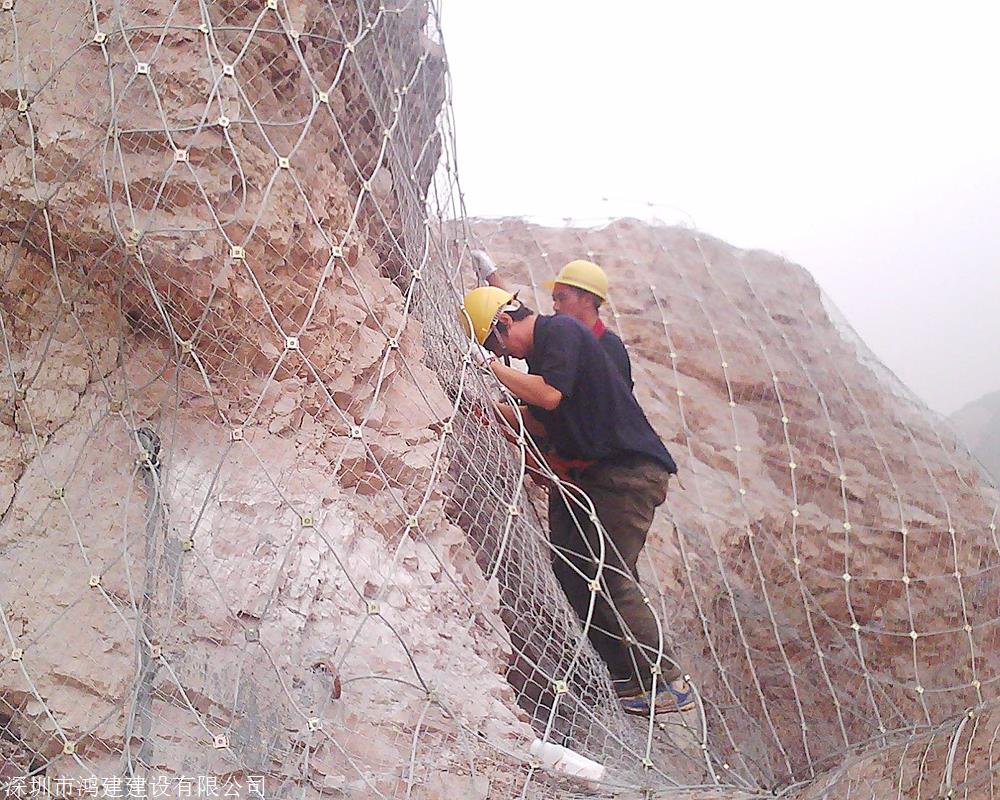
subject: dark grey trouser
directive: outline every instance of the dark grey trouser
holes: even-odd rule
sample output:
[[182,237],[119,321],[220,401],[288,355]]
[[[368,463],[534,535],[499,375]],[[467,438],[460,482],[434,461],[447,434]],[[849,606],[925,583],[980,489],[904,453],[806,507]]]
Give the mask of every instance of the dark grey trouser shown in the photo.
[[[601,589],[597,594],[588,637],[618,683],[619,694],[628,694],[651,687],[653,665],[659,661],[662,672],[661,681],[672,681],[682,674],[669,643],[661,639],[658,625],[651,609],[644,601],[638,583],[637,562],[653,520],[655,509],[665,501],[669,474],[664,466],[651,459],[636,457],[609,463],[600,462],[584,471],[575,482],[591,499],[609,540],[605,542]],[[552,488],[549,497],[550,542],[556,550],[553,554],[553,569],[570,603],[582,621],[586,619],[592,593],[589,583],[596,577],[601,550],[597,528],[590,522],[586,511],[573,503],[567,505],[558,489]],[[624,643],[627,636],[633,644]]]

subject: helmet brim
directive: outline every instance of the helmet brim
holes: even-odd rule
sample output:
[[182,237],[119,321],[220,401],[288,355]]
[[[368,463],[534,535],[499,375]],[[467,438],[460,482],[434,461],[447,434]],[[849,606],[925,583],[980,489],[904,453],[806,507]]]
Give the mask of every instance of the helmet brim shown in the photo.
[[598,297],[603,301],[607,302],[607,296],[593,290],[593,288],[571,279],[565,279],[557,280],[554,279],[543,282],[543,287],[550,290],[554,288],[556,284],[561,284],[585,291]]

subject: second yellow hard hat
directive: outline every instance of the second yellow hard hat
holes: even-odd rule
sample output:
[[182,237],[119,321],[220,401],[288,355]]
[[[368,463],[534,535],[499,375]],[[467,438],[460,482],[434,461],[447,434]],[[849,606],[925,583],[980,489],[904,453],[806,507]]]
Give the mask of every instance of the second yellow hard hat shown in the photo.
[[593,262],[582,260],[575,260],[566,264],[560,271],[556,278],[545,283],[545,287],[551,289],[557,283],[578,288],[596,295],[604,301],[608,300],[608,279],[603,269]]

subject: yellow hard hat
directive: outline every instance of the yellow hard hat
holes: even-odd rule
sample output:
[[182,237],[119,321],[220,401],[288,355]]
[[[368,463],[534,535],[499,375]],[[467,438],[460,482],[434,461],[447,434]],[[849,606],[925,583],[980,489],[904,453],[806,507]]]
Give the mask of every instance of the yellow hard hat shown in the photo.
[[608,288],[608,279],[603,269],[593,262],[582,260],[574,260],[564,266],[554,280],[547,281],[544,285],[547,289],[552,289],[556,283],[562,284],[581,289],[597,296],[607,302]]
[[462,310],[460,315],[466,334],[474,337],[481,346],[485,341],[490,333],[497,315],[515,299],[515,295],[498,287],[488,286],[474,289],[465,296]]

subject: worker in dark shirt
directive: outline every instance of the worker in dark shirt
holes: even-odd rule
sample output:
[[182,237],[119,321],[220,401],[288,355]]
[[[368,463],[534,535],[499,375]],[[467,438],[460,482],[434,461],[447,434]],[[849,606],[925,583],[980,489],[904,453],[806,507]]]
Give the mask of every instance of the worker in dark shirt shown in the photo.
[[[630,360],[625,345],[619,337],[605,326],[599,315],[599,309],[608,298],[609,284],[607,275],[597,264],[582,260],[575,260],[565,265],[554,280],[545,282],[545,287],[552,290],[553,307],[556,314],[565,314],[578,320],[590,329],[612,361],[622,374],[631,390],[634,386]],[[471,254],[477,277],[485,284],[500,288],[505,288],[499,276],[499,271],[491,257],[484,250],[472,250]]]
[[[543,433],[560,455],[581,465],[573,484],[586,491],[600,524],[594,525],[588,509],[569,500],[557,486],[549,494],[549,523],[554,572],[575,611],[585,623],[592,643],[607,664],[625,711],[637,714],[683,711],[693,707],[693,689],[687,684],[638,580],[637,563],[657,507],[665,501],[669,477],[677,467],[621,376],[590,331],[578,321],[565,315],[541,316],[521,304],[512,293],[488,285],[466,295],[463,312],[468,331],[484,349],[480,353],[482,365],[524,403],[520,413],[530,433]],[[498,354],[527,360],[528,374],[501,363]],[[514,409],[498,409],[509,423],[515,424]]]
[[633,385],[630,359],[624,344],[615,333],[607,329],[599,315],[599,309],[608,298],[609,282],[604,270],[592,261],[576,260],[566,264],[554,279],[545,283],[546,288],[551,289],[555,314],[565,314],[578,320],[590,329],[623,377],[631,390]]

